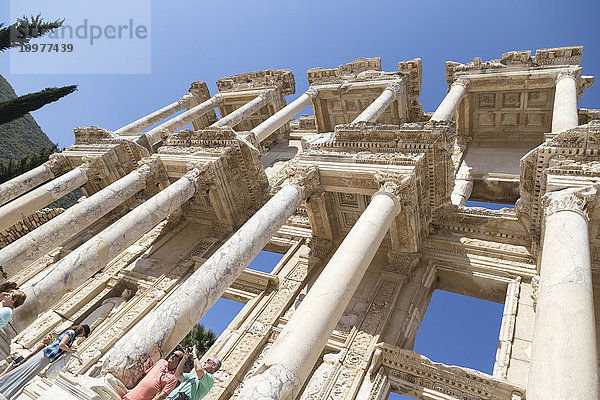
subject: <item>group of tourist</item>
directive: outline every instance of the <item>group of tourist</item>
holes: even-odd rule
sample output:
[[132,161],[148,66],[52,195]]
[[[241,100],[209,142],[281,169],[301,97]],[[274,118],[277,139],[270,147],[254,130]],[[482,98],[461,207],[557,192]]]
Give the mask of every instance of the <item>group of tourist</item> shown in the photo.
[[[166,360],[160,360],[151,367],[138,385],[126,394],[122,399],[129,400],[200,400],[207,394],[212,387],[214,382],[213,374],[221,368],[221,361],[215,357],[210,357],[201,364],[198,358],[195,345],[190,351],[175,350]],[[183,373],[184,367],[191,356],[193,360],[193,373]],[[178,382],[182,383],[176,387]]]
[[[145,377],[122,398],[126,400],[201,400],[213,386],[214,379],[213,374],[221,367],[221,361],[214,357],[210,357],[202,364],[198,360],[195,346],[190,350],[183,351],[179,350],[173,352],[166,360],[160,360],[147,371]],[[53,341],[51,337],[47,336],[25,357],[20,357],[14,360],[0,375],[0,398],[9,400],[19,393],[21,389],[48,365],[56,361],[65,353],[76,356],[75,340],[80,337],[88,337],[91,331],[90,325],[85,324],[72,326],[62,333]],[[8,323],[13,314],[13,310],[23,304],[26,299],[26,294],[18,289],[18,285],[14,282],[6,282],[0,285],[0,329]],[[194,373],[183,373],[184,365],[193,356],[193,367]],[[178,387],[178,382],[182,382]]]
[[[10,399],[14,396],[32,379],[47,366],[61,357],[64,353],[76,353],[74,343],[76,338],[90,335],[90,329],[89,325],[74,325],[60,335],[53,342],[50,336],[46,336],[25,358],[21,357],[14,360],[0,375],[0,398]],[[23,304],[26,299],[26,294],[19,290],[16,282],[6,282],[0,285],[0,295],[2,305],[0,309],[0,328],[4,327],[9,321],[13,314],[13,310]]]

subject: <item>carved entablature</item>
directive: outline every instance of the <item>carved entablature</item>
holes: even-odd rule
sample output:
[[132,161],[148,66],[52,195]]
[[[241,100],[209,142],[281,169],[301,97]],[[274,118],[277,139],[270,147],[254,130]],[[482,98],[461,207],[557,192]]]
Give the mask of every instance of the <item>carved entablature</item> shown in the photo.
[[295,80],[292,71],[288,69],[283,69],[279,70],[269,69],[269,70],[250,72],[230,76],[219,79],[216,84],[220,92],[233,92],[255,90],[274,88],[278,90],[283,96],[291,95],[295,93]]
[[350,123],[376,99],[387,88],[395,91],[395,99],[377,119],[377,122],[385,124],[398,124],[406,122],[422,120],[423,110],[418,98],[421,90],[422,72],[421,59],[416,59],[399,63],[397,72],[382,72],[380,58],[375,59],[358,59],[351,63],[333,69],[315,68],[311,69],[307,72],[309,82],[312,88],[318,89],[318,96],[313,97],[313,106],[316,123],[317,131],[321,133],[333,131],[336,125]]
[[268,180],[260,162],[258,152],[228,127],[223,128],[211,128],[200,131],[180,131],[169,138],[168,145],[159,148],[158,153],[170,179],[175,180],[183,176],[194,163],[209,163],[210,177],[199,182],[195,195],[182,207],[185,217],[198,222],[212,223],[219,220],[231,228],[241,225],[267,200]]
[[600,121],[595,120],[589,123],[560,133],[553,138],[527,154],[521,161],[520,188],[521,197],[517,203],[516,210],[520,219],[535,236],[535,240],[539,240],[543,213],[542,198],[546,193],[553,192],[568,188],[583,188],[592,186],[600,183],[600,165],[598,161],[598,155],[600,151]]
[[579,97],[583,96],[583,90],[591,86],[594,77],[581,76],[579,65],[581,61],[582,46],[575,46],[553,49],[537,50],[535,56],[531,56],[531,51],[514,51],[503,54],[501,59],[482,62],[481,58],[475,58],[471,63],[463,64],[450,61],[446,63],[446,79],[449,86],[461,78],[470,82],[467,91],[461,102],[457,116],[458,134],[486,140],[492,140],[497,137],[497,132],[503,132],[504,141],[529,139],[532,143],[530,150],[543,142],[543,134],[551,131],[552,115],[556,78],[564,76],[573,76],[577,83]]
[[525,398],[525,388],[514,385],[503,379],[498,379],[484,373],[470,369],[456,366],[450,366],[433,362],[427,358],[413,351],[400,348],[384,343],[377,345],[377,350],[380,354],[381,364],[389,377],[391,385],[401,393],[417,396],[426,391],[440,398],[447,397],[472,400],[492,400],[521,399]]
[[326,69],[321,67],[317,67],[307,70],[308,81],[310,85],[317,84],[324,84],[338,82],[351,79],[356,78],[362,73],[368,71],[376,72],[377,71],[381,71],[381,57],[374,57],[372,58],[358,58],[351,62],[332,69]]

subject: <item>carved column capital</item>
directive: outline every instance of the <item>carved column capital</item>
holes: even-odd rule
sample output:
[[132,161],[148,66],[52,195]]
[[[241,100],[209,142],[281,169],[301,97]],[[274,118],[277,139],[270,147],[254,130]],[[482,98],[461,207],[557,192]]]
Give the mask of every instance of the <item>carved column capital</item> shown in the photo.
[[184,176],[194,184],[196,193],[204,192],[211,187],[214,179],[214,176],[210,168],[210,163],[205,163],[193,161],[189,161],[187,165],[188,171]]
[[383,271],[396,273],[404,276],[408,278],[408,277],[412,276],[415,270],[421,259],[421,254],[417,253],[408,253],[392,250],[387,253],[388,263],[383,267]]
[[385,88],[385,90],[389,90],[393,92],[394,96],[395,97],[396,97],[400,94],[402,90],[404,85],[400,82],[402,81],[395,81],[391,83]]
[[148,157],[144,158],[138,162],[139,167],[137,171],[148,182],[151,180],[162,181],[166,181],[168,178],[167,174],[160,158],[156,157]]
[[379,172],[375,174],[375,180],[379,183],[380,187],[379,191],[374,194],[382,193],[387,194],[393,196],[396,200],[400,200],[401,193],[405,187],[409,184],[410,180],[410,176],[403,175],[399,174],[395,174],[383,172]]
[[193,94],[188,92],[188,93],[185,94],[176,102],[180,105],[184,107],[188,107],[194,98],[194,96]]
[[469,80],[465,78],[459,78],[454,82],[453,82],[452,86],[461,86],[465,88],[465,90],[468,86]]
[[564,69],[559,72],[556,78],[555,82],[558,83],[561,79],[566,78],[571,78],[575,80],[576,82],[580,77],[581,73],[581,69],[579,68],[567,68],[569,69]]
[[319,258],[321,261],[325,260],[331,249],[332,245],[332,241],[327,239],[316,237],[311,237],[308,242],[308,245],[310,249],[309,255],[315,257]]
[[289,183],[298,187],[301,189],[304,200],[305,199],[315,194],[323,191],[319,178],[318,167],[314,166],[300,166],[296,164],[292,164],[285,169],[288,176]]
[[317,96],[318,94],[318,90],[312,87],[308,87],[310,88],[305,92],[312,98],[313,98]]
[[106,179],[106,173],[104,164],[99,157],[87,156],[83,156],[82,159],[83,163],[80,167],[85,173],[88,179],[88,180],[97,179]]
[[49,160],[43,164],[49,169],[51,173],[55,176],[59,175],[70,167],[70,165],[66,157],[62,154],[58,153],[54,153],[49,156]]
[[543,205],[546,218],[557,212],[564,211],[570,211],[578,213],[588,220],[588,209],[592,206],[597,194],[597,186],[580,189],[575,189],[571,188],[545,194],[542,199],[542,205]]

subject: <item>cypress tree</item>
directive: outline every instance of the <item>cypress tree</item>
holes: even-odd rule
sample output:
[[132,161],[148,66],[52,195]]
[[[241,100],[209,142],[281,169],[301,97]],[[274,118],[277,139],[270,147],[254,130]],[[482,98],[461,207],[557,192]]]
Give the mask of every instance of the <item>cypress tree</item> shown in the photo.
[[56,101],[65,96],[77,90],[77,86],[75,85],[68,86],[57,88],[47,88],[39,92],[32,93],[22,96],[0,103],[0,124],[6,123],[21,117],[30,112],[38,109],[49,103]]
[[39,14],[36,16],[18,18],[16,23],[5,27],[4,24],[0,24],[0,51],[4,51],[12,47],[17,47],[27,43],[33,38],[37,38],[45,35],[62,26],[64,19],[50,22],[45,22]]

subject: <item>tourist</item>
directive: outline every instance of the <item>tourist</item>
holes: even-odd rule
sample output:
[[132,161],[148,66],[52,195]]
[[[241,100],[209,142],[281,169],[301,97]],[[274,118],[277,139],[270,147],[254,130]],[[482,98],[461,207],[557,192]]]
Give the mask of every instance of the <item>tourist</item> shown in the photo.
[[[221,361],[215,357],[210,357],[201,365],[198,359],[195,345],[191,354],[186,351],[182,361],[176,369],[175,374],[178,380],[183,382],[166,400],[200,400],[209,392],[213,385],[214,381],[213,375],[221,366]],[[183,373],[183,367],[189,356],[193,356],[194,368],[195,373]]]
[[3,293],[4,298],[1,302],[0,313],[0,329],[4,327],[9,321],[13,314],[13,310],[21,305],[25,302],[26,298],[26,294],[19,290],[14,290],[8,293],[4,292]]
[[176,350],[169,356],[167,360],[160,360],[153,365],[146,373],[145,377],[130,391],[122,399],[131,400],[161,400],[166,398],[174,389],[178,381],[175,372],[182,359],[184,355],[181,350]]
[[0,285],[0,301],[14,290],[18,290],[18,286],[16,282],[8,281],[1,284]]
[[64,332],[52,343],[39,352],[34,355],[29,360],[0,378],[0,394],[9,400],[14,396],[31,380],[49,364],[59,359],[65,353],[69,353],[73,354],[77,351],[73,346],[74,342],[77,337],[88,337],[90,330],[89,325],[74,325]]
[[0,376],[4,376],[5,375],[12,370],[28,361],[33,356],[44,348],[52,343],[52,338],[50,335],[46,335],[38,345],[24,358],[20,357],[16,359],[11,362]]

